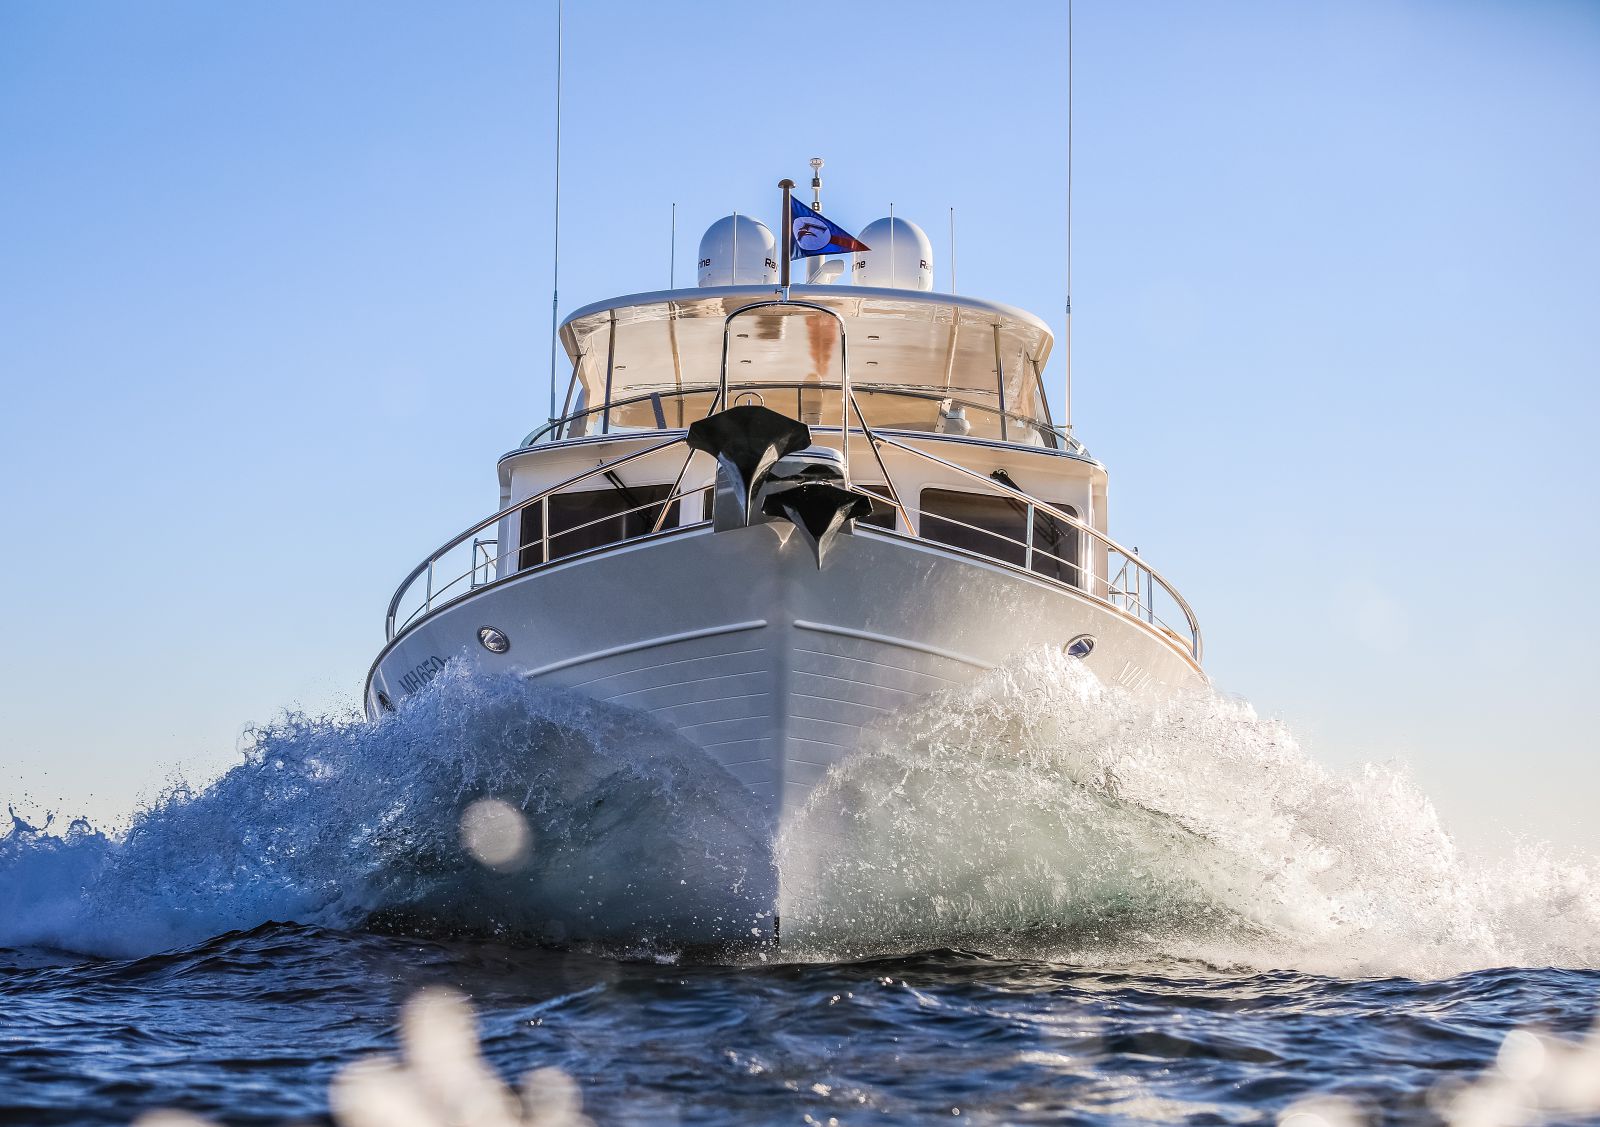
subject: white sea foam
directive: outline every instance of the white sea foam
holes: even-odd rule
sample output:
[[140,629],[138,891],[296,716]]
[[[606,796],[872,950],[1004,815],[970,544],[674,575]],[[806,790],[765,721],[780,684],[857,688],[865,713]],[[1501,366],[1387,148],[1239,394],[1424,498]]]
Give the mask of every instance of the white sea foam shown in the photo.
[[1206,690],[1156,705],[1103,685],[1070,657],[1041,651],[895,721],[865,750],[832,772],[779,842],[784,937],[789,945],[831,955],[943,944],[1079,959],[1179,958],[1333,973],[1433,976],[1495,965],[1600,966],[1600,868],[1591,861],[1562,861],[1544,847],[1524,847],[1503,864],[1484,868],[1462,858],[1426,797],[1398,769],[1370,766],[1349,774],[1332,773],[1308,758],[1282,724],[1259,718],[1250,706]]
[[[129,832],[114,841],[79,823],[60,838],[19,821],[0,840],[0,946],[51,946],[99,954],[137,955],[179,946],[272,920],[356,928],[376,915],[399,926],[527,933],[545,938],[675,942],[746,938],[772,905],[770,833],[749,794],[696,748],[637,714],[507,677],[474,678],[452,669],[381,724],[291,716],[257,733],[243,763],[202,791],[176,790],[134,818]],[[503,829],[509,812],[526,818],[527,837],[516,842],[514,862],[487,866],[475,858],[497,825],[483,814],[489,799]]]
[[0,946],[48,945],[95,953],[141,955],[275,919],[353,928],[377,918],[394,926],[519,932],[545,938],[639,943],[737,940],[766,935],[779,871],[785,956],[837,958],[947,945],[1087,961],[1180,959],[1347,974],[1439,975],[1493,965],[1600,966],[1600,865],[1529,846],[1493,868],[1460,857],[1431,805],[1399,770],[1376,767],[1334,774],[1307,758],[1284,727],[1209,691],[1154,705],[1098,683],[1077,660],[1041,651],[897,718],[827,777],[775,844],[755,801],[706,755],[639,714],[506,678],[472,678],[453,668],[379,724],[291,716],[258,733],[244,762],[206,790],[171,792],[114,841],[79,822],[59,836],[16,822],[0,840]]

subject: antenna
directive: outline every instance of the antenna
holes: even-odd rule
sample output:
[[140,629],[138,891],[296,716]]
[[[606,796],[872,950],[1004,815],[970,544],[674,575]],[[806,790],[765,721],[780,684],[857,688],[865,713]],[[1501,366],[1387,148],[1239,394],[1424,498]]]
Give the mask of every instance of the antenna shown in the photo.
[[949,236],[950,258],[950,291],[952,295],[956,293],[956,248],[955,225],[955,210],[952,206],[949,210]]
[[[825,161],[820,157],[812,157],[809,162],[813,173],[811,184],[813,195],[812,208],[820,213],[822,209],[820,197],[821,181],[820,173]],[[817,283],[821,278],[825,260],[820,256],[813,256],[807,260],[807,283]]]
[[897,284],[897,261],[894,253],[895,241],[894,208],[892,200],[889,204],[890,236],[889,260],[890,264],[890,288],[895,288]]
[[676,289],[675,276],[676,226],[676,205],[674,201],[671,206],[671,228],[669,262],[669,289]]
[[1072,309],[1071,305],[1072,283],[1072,255],[1073,87],[1073,0],[1067,0],[1067,42],[1068,52],[1066,219],[1066,288],[1064,345],[1065,353],[1065,383],[1064,426],[1070,432],[1072,422]]
[[559,268],[561,124],[563,45],[563,0],[557,0],[557,54],[555,108],[555,138],[553,231],[552,248],[552,283],[549,422],[554,423],[557,412],[557,394],[556,377],[559,340],[558,303]]

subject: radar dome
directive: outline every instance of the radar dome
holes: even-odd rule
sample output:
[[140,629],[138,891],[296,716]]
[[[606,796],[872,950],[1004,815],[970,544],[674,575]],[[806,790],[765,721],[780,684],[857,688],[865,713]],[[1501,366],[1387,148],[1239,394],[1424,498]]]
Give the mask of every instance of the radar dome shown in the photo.
[[928,291],[933,290],[933,260],[930,242],[925,232],[915,224],[901,217],[877,219],[860,232],[859,239],[872,249],[854,254],[854,284],[862,286],[909,289]]
[[744,215],[736,214],[721,218],[710,226],[701,239],[698,260],[698,286],[758,285],[776,282],[778,271],[776,240],[771,230],[759,221]]

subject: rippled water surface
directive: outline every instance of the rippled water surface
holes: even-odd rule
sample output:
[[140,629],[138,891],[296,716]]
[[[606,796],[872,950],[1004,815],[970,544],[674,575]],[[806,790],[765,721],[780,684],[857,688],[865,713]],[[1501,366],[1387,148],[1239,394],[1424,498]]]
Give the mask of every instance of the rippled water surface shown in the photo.
[[748,1122],[930,1122],[939,1117],[976,1122],[1263,1122],[1306,1093],[1338,1092],[1386,1108],[1390,1118],[1427,1120],[1426,1094],[1447,1076],[1471,1076],[1489,1065],[1509,1028],[1532,1025],[1578,1035],[1593,1021],[1600,974],[1591,970],[1484,970],[1438,981],[1340,980],[1290,972],[1248,973],[1189,967],[1094,969],[949,951],[832,964],[672,965],[470,943],[436,943],[268,924],[175,953],[132,961],[46,962],[41,955],[1,957],[0,1118],[18,1124],[117,1124],[152,1106],[175,1106],[236,1124],[267,1124],[326,1115],[326,1087],[340,1065],[394,1045],[395,1016],[404,999],[423,985],[458,987],[477,1004],[487,1058],[508,1078],[549,1064],[567,1069],[598,1122],[741,1124]]
[[1225,972],[1198,966],[1094,969],[945,950],[889,959],[790,965],[674,965],[473,943],[437,943],[269,924],[174,953],[133,960],[46,963],[41,954],[0,956],[0,1122],[41,1124],[122,1123],[151,1106],[181,1107],[229,1123],[273,1123],[326,1116],[328,1083],[339,1066],[394,1044],[397,1009],[419,987],[444,984],[464,991],[477,1005],[486,1056],[508,1078],[538,1066],[558,1065],[577,1079],[589,1114],[601,1122],[738,1124],[827,1122],[1194,1123],[1272,1122],[1275,1113],[1307,1093],[1338,1092],[1383,1109],[1390,1121],[1430,1121],[1426,1094],[1448,1076],[1471,1076],[1491,1063],[1508,1029],[1521,1024],[1576,1036],[1593,1022],[1600,972],[1490,969],[1430,982],[1395,979],[1340,980],[1293,972]]
[[[640,714],[510,680],[447,673],[382,723],[291,716],[258,732],[241,764],[205,790],[176,789],[113,835],[86,825],[13,825],[0,839],[0,1124],[125,1123],[152,1107],[182,1108],[228,1124],[327,1120],[330,1082],[350,1062],[396,1051],[407,999],[450,986],[476,1007],[485,1055],[505,1080],[555,1066],[575,1079],[588,1114],[600,1123],[1271,1123],[1309,1096],[1343,1096],[1342,1111],[1290,1113],[1292,1127],[1339,1127],[1352,1122],[1583,1122],[1581,1107],[1600,1108],[1600,1039],[1580,1051],[1540,1037],[1578,1037],[1594,1022],[1600,972],[1600,868],[1529,844],[1488,865],[1461,856],[1424,795],[1393,767],[1330,773],[1246,705],[1207,693],[1151,704],[1103,686],[1061,654],[1036,654],[891,721],[828,775],[776,833],[763,806],[697,748]],[[1458,1089],[1493,1065],[1501,1106],[1466,1116]],[[1547,1080],[1543,1119],[1523,1106]],[[783,944],[768,947],[778,910]]]

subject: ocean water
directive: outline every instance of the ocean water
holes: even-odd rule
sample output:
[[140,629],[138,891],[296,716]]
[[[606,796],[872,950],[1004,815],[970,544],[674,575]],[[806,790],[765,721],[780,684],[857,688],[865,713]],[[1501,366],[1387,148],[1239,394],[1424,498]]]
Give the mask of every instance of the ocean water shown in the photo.
[[1600,1038],[1588,1036],[1600,1001],[1600,867],[1530,843],[1491,867],[1462,858],[1426,798],[1395,768],[1330,773],[1248,705],[1207,692],[1153,706],[1098,683],[1073,659],[1039,652],[891,723],[819,786],[806,809],[776,838],[749,797],[693,747],[638,714],[522,683],[449,671],[382,723],[291,715],[256,732],[242,763],[204,790],[175,789],[114,836],[83,823],[32,827],[17,816],[0,840],[0,1124],[126,1123],[164,1107],[226,1123],[707,1123],[1277,1123],[1291,1124],[1600,1122]]

